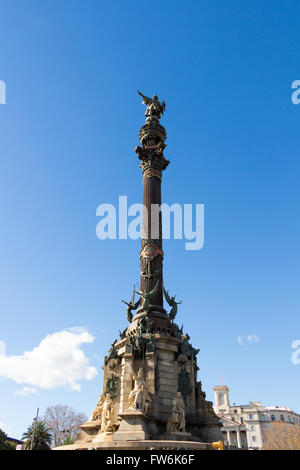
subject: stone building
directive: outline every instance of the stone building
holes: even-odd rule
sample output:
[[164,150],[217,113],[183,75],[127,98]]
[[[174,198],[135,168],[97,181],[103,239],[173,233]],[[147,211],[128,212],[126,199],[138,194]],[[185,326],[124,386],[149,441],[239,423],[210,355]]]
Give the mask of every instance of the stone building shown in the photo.
[[224,440],[230,445],[236,446],[240,448],[257,449],[262,449],[264,439],[264,435],[274,421],[283,422],[300,425],[300,415],[294,412],[288,407],[273,406],[267,407],[263,406],[260,402],[250,402],[246,405],[230,405],[229,389],[226,385],[214,386],[214,400],[215,404],[214,409],[216,413],[219,417],[222,423],[222,431]]

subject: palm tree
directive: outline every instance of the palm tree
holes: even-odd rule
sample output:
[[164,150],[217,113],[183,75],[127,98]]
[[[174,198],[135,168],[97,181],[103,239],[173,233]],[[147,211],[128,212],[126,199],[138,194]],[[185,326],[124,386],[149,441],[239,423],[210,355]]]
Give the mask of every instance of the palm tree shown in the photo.
[[21,438],[25,440],[25,446],[26,450],[51,450],[51,443],[52,439],[51,432],[50,428],[47,426],[45,422],[41,421],[35,421],[32,425],[28,427],[26,431]]

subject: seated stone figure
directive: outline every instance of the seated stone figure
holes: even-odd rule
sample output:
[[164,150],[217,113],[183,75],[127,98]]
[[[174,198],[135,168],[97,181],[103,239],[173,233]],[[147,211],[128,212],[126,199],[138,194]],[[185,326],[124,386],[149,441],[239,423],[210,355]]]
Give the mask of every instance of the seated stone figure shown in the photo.
[[173,433],[180,432],[185,432],[185,406],[184,401],[182,397],[181,392],[177,392],[177,395],[173,401],[173,414],[169,419],[167,425],[167,432]]
[[103,408],[104,397],[103,393],[102,393],[99,399],[95,409],[93,410],[92,415],[90,421],[97,421],[101,420]]

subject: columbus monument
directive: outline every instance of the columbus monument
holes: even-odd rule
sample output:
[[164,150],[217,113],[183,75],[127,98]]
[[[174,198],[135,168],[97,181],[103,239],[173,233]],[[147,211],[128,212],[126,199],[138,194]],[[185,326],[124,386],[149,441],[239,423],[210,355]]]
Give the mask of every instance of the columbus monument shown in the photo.
[[[164,156],[166,130],[159,122],[165,111],[166,106],[164,101],[160,102],[156,94],[151,98],[139,93],[146,108],[146,122],[141,128],[139,134],[140,145],[135,148],[142,174],[143,192],[143,216],[140,258],[140,288],[134,288],[129,300],[124,302],[129,325],[120,335],[120,339],[113,342],[104,361],[104,381],[102,393],[89,421],[81,425],[81,435],[74,445],[57,448],[57,450],[70,449],[210,449],[212,441],[218,441],[222,439],[220,430],[221,424],[213,409],[212,402],[206,400],[206,395],[202,388],[201,381],[197,381],[197,356],[200,351],[192,346],[189,335],[175,323],[179,304],[164,286],[163,273],[162,221],[160,212],[162,175],[170,163]],[[167,310],[163,307],[165,298]]]

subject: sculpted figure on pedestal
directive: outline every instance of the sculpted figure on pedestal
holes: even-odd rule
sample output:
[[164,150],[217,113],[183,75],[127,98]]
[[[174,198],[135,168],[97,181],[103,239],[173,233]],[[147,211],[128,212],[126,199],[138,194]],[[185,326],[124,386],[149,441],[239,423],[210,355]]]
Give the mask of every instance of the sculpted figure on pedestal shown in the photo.
[[141,411],[143,414],[147,414],[148,405],[151,400],[148,392],[148,388],[146,382],[144,378],[143,369],[139,368],[137,376],[131,366],[131,371],[133,378],[135,382],[133,390],[129,393],[129,408],[132,409]]
[[175,433],[178,432],[185,432],[185,406],[184,401],[182,397],[181,392],[177,392],[177,395],[173,401],[173,413],[172,417],[168,420],[167,427],[167,432]]
[[150,292],[146,292],[139,289],[138,290],[136,293],[143,299],[142,302],[142,307],[144,311],[148,313],[150,310],[150,300],[153,294],[154,294],[157,292],[159,284],[159,280],[158,280],[155,286]]
[[96,421],[101,420],[103,408],[104,397],[103,393],[102,393],[94,410],[92,413],[92,416],[90,421]]
[[168,304],[172,307],[170,311],[169,316],[169,317],[172,322],[175,318],[177,314],[178,309],[178,305],[182,303],[182,301],[178,302],[175,301],[176,295],[171,297],[169,296],[168,291],[167,292],[163,286],[163,290],[165,298]]
[[135,311],[138,307],[140,303],[140,298],[136,303],[135,300],[135,285],[134,287],[133,294],[132,298],[130,302],[127,302],[123,300],[121,301],[127,305],[126,315],[129,322],[130,323],[132,322],[133,316],[132,311]]
[[103,405],[102,413],[101,432],[108,432],[113,431],[113,402],[110,396],[111,395],[106,395]]
[[144,95],[139,91],[138,90],[138,94],[143,98],[143,102],[142,103],[146,106],[146,110],[145,115],[148,119],[148,117],[153,117],[153,116],[158,119],[160,119],[161,115],[164,113],[166,105],[164,101],[162,101],[162,103],[159,102],[158,97],[156,94],[151,98]]

